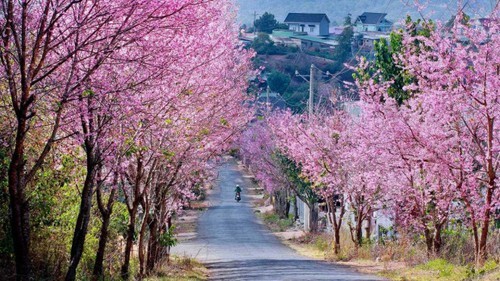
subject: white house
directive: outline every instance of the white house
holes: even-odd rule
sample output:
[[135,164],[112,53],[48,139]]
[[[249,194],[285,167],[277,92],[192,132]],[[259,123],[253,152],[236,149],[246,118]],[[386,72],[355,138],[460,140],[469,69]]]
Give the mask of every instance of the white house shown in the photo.
[[385,19],[386,13],[378,13],[364,12],[362,15],[358,16],[354,24],[357,32],[388,32],[392,29],[393,23]]
[[306,35],[321,36],[329,36],[329,27],[330,21],[326,14],[300,13],[289,13],[285,19],[284,23],[288,24],[290,30],[297,32],[303,32],[308,34]]

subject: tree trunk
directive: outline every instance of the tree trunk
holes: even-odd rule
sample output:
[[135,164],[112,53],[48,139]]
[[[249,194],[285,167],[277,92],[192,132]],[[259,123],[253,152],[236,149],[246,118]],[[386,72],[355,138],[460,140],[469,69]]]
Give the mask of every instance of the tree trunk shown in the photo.
[[[491,218],[491,212],[490,208],[485,208],[484,213],[482,218],[481,233],[479,240],[478,246],[476,252],[477,252],[476,259],[476,266],[479,267],[483,265],[487,258],[487,250],[486,248],[490,222]],[[491,156],[487,159],[487,171],[489,180],[486,193],[485,204],[487,206],[492,206],[493,196],[494,189],[496,188],[496,174]],[[488,120],[491,122],[489,128],[489,142],[491,143],[491,139],[490,132],[493,128],[492,120]],[[491,150],[491,144],[490,148]]]
[[308,204],[309,209],[310,209],[309,213],[310,231],[311,233],[315,233],[318,232],[318,226],[319,212],[317,208],[315,203],[314,203],[310,205]]
[[149,225],[150,234],[148,246],[148,257],[146,271],[147,275],[153,271],[157,261],[158,257],[158,221],[156,217],[157,216],[153,216],[150,224]]
[[486,115],[487,119],[487,135],[486,142],[487,148],[485,152],[485,165],[488,182],[486,193],[485,202],[484,201],[486,207],[482,216],[481,232],[478,243],[476,245],[476,266],[479,267],[483,265],[487,258],[487,248],[486,250],[491,214],[490,207],[493,208],[493,195],[498,183],[496,183],[497,179],[497,166],[495,162],[494,151],[495,129],[494,125],[495,117],[492,117],[487,111]]
[[100,234],[98,249],[96,255],[93,271],[93,275],[92,279],[95,280],[99,280],[103,275],[103,265],[105,250],[106,245],[108,237],[108,231],[110,219],[110,215],[107,215],[102,217],[102,224]]
[[345,210],[344,205],[342,202],[340,207],[341,209],[338,218],[337,217],[337,208],[336,203],[333,198],[334,197],[331,197],[326,200],[328,211],[328,216],[330,223],[332,226],[334,234],[334,254],[339,254],[340,252],[341,245],[340,244],[340,233],[342,225],[343,217],[345,213]]
[[340,228],[335,228],[334,231],[334,254],[336,254],[336,255],[340,253],[341,246],[340,243]]
[[[129,222],[127,230],[127,236],[125,249],[124,254],[124,261],[121,269],[121,273],[122,279],[127,280],[129,279],[129,267],[130,263],[131,253],[133,246],[135,231],[136,215],[137,217],[138,208],[143,199],[144,191],[141,194],[140,189],[142,183],[143,173],[144,172],[143,168],[142,155],[137,155],[136,158],[137,162],[136,173],[133,179],[128,178],[129,183],[133,185],[133,194],[128,194],[126,189],[122,189],[127,203],[127,209],[129,213]],[[144,217],[149,214],[144,213]]]
[[[25,168],[24,153],[25,145],[26,117],[19,117],[16,138],[15,148],[10,161],[8,173],[8,182],[10,205],[10,219],[16,267],[16,276],[17,280],[30,280],[32,276],[32,272],[30,254],[30,225],[29,221],[30,215],[29,205],[26,199],[25,191],[26,185],[24,172]],[[25,114],[20,115],[25,116]]]
[[362,230],[362,224],[363,220],[359,221],[358,222],[356,225],[356,246],[358,247],[362,246],[363,241]]
[[[487,258],[487,250],[486,248],[490,222],[491,218],[491,212],[489,208],[484,211],[483,219],[482,217],[481,233],[479,238],[479,242],[476,251],[477,252],[476,259],[476,266],[479,267],[483,265]],[[488,207],[492,205],[492,198],[495,178],[493,176],[491,179],[490,185],[487,190],[486,199],[485,203]]]
[[442,232],[442,228],[443,224],[437,224],[434,231],[433,244],[433,254],[437,256],[440,254],[442,243],[442,238],[441,234]]
[[351,236],[352,239],[355,244],[356,248],[360,247],[362,244],[363,240],[362,231],[363,227],[362,226],[364,219],[365,214],[363,212],[363,208],[362,206],[358,206],[354,213],[355,215],[355,227],[350,226]]
[[149,209],[145,208],[146,211],[143,213],[145,213],[141,226],[140,232],[138,249],[139,253],[139,264],[140,268],[139,273],[139,277],[142,278],[144,276],[145,272],[145,262],[146,262],[144,243],[147,227],[149,220],[149,218],[147,214],[149,213]]
[[76,277],[76,271],[82,255],[89,222],[90,220],[90,213],[92,205],[92,197],[95,184],[96,164],[94,160],[93,147],[87,144],[86,150],[87,156],[87,173],[81,196],[81,203],[73,237],[71,251],[70,263],[65,280],[68,281],[73,281]]
[[128,280],[129,278],[129,269],[131,253],[133,245],[134,238],[135,232],[135,222],[137,210],[138,205],[134,202],[135,203],[132,209],[129,210],[129,221],[128,225],[127,230],[126,244],[124,254],[124,260],[123,264],[121,268],[121,275],[124,280]]
[[284,219],[288,218],[288,214],[287,216],[288,210],[288,205],[287,194],[286,189],[281,189],[274,192],[274,210],[280,219]]
[[484,219],[483,224],[481,228],[481,233],[478,247],[477,251],[476,262],[476,266],[479,267],[483,266],[487,258],[487,248],[486,250],[487,243],[487,239],[489,228],[489,217],[488,220]]
[[112,214],[112,209],[114,204],[114,200],[116,189],[113,189],[110,194],[110,198],[108,200],[107,206],[108,207],[104,208],[101,196],[101,192],[98,188],[98,200],[99,208],[102,218],[102,224],[100,234],[98,250],[96,254],[96,257],[94,265],[93,274],[93,280],[99,280],[99,278],[103,276],[103,264],[106,246],[108,238],[108,233],[110,218]]
[[[168,231],[170,231],[170,229],[172,226],[172,217],[170,214],[167,219],[167,224],[165,229]],[[171,248],[169,245],[166,250],[166,254],[167,262],[170,263],[170,254]]]
[[291,208],[290,200],[291,196],[290,191],[287,187],[286,190],[286,205],[285,210],[286,208],[286,212],[285,214],[286,218],[289,218],[290,214],[290,206]]
[[433,238],[429,229],[426,227],[424,230],[424,236],[426,244],[427,254],[428,258],[432,258],[433,256]]
[[372,212],[370,211],[368,211],[366,220],[367,224],[365,228],[365,235],[366,241],[371,241],[371,237],[372,223]]
[[293,207],[294,211],[294,220],[297,221],[299,220],[298,205],[297,201],[297,197],[298,196],[294,195]]

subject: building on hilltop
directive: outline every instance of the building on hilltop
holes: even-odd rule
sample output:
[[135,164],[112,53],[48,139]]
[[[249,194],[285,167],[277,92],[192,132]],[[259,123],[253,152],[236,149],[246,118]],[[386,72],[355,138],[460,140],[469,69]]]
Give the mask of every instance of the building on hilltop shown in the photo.
[[388,32],[392,30],[393,23],[385,18],[387,14],[385,13],[380,13],[364,12],[362,15],[358,16],[354,23],[355,27],[355,31],[360,32]]
[[300,32],[307,33],[307,35],[322,36],[329,36],[329,27],[330,21],[326,14],[318,13],[319,14],[307,13],[289,13],[285,19],[284,23],[288,24],[290,30],[296,32]]
[[334,36],[314,36],[299,32],[295,32],[290,30],[274,30],[271,35],[271,39],[277,44],[285,46],[295,46],[305,51],[311,51],[313,50],[319,52],[331,52],[338,44],[338,42]]
[[303,50],[319,52],[331,52],[338,44],[335,35],[330,33],[330,20],[326,14],[296,13],[289,13],[284,21],[288,25],[289,29],[287,30],[274,30],[271,36],[272,40],[278,44],[289,46],[297,46]]

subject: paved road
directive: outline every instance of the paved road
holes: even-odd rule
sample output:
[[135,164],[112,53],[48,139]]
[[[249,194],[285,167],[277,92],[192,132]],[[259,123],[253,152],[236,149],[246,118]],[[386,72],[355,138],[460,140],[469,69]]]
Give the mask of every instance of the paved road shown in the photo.
[[[173,249],[174,253],[188,255],[201,261],[211,270],[211,280],[352,280],[383,280],[374,276],[362,275],[346,267],[310,259],[302,256],[285,246],[261,224],[257,221],[250,204],[249,199],[245,194],[245,188],[252,185],[250,178],[241,173],[235,161],[231,159],[221,166],[217,185],[213,193],[209,198],[211,206],[200,218],[198,224],[198,234],[196,238],[182,243]],[[237,183],[243,188],[242,201],[238,204],[234,199],[234,188]]]

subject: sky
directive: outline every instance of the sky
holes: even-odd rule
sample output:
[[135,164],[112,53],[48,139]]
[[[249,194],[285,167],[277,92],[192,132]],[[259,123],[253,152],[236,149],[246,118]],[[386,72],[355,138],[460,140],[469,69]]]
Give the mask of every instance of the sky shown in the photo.
[[265,12],[269,12],[275,15],[278,21],[283,22],[287,14],[291,12],[320,13],[326,13],[333,25],[342,24],[347,14],[351,13],[353,19],[364,12],[373,12],[388,13],[387,18],[396,22],[405,18],[407,14],[417,17],[423,16],[427,18],[440,19],[446,21],[456,12],[458,6],[465,7],[466,12],[474,17],[479,16],[485,16],[492,8],[498,0],[470,0],[466,1],[448,0],[417,0],[427,8],[419,12],[415,5],[416,0],[234,0],[239,8],[239,15],[238,19],[240,23],[253,23],[254,12],[257,12],[257,18]]

